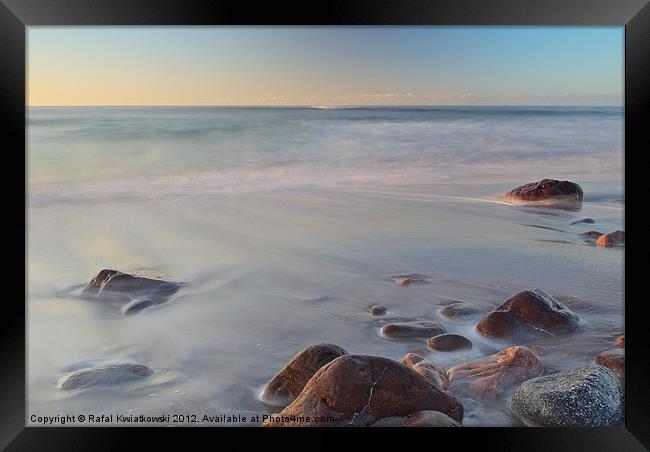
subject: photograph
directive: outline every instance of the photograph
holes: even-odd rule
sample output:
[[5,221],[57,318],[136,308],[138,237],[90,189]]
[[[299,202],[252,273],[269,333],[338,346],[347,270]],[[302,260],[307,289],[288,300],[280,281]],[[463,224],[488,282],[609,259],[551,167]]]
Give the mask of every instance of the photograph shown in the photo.
[[25,30],[25,188],[26,230],[25,385],[26,427],[625,427],[625,26],[61,26],[33,25]]

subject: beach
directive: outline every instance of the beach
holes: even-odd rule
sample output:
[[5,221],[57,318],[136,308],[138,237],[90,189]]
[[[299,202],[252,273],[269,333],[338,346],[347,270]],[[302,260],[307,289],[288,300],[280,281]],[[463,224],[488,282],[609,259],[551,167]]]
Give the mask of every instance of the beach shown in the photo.
[[[520,290],[543,289],[579,316],[579,330],[534,341],[546,351],[542,359],[546,374],[588,365],[624,331],[624,249],[595,247],[577,235],[583,232],[624,230],[623,155],[623,110],[617,107],[405,107],[381,108],[54,107],[28,109],[27,290],[27,412],[47,416],[84,413],[155,416],[192,413],[213,419],[200,425],[241,425],[219,417],[277,413],[278,409],[259,400],[262,388],[294,355],[309,346],[323,342],[337,344],[352,354],[381,356],[399,361],[413,351],[446,368],[497,352],[509,345],[480,336],[474,328],[483,315]],[[156,269],[187,283],[165,303],[129,316],[116,315],[101,304],[69,296],[103,268]],[[56,379],[81,363],[94,360],[130,360],[154,369],[149,378],[97,390],[61,391]],[[548,177],[577,182],[585,192],[580,208],[570,210],[507,204],[502,196],[514,187]],[[473,348],[444,353],[427,350],[425,339],[394,340],[381,336],[380,327],[393,320],[433,320],[473,341]],[[510,410],[508,395],[487,402],[456,393],[464,406],[464,426],[503,426],[524,425]],[[483,313],[451,321],[438,311],[457,300],[479,306]],[[386,307],[386,315],[372,316],[368,309],[375,304]],[[401,287],[395,281],[412,276],[418,282]],[[571,223],[585,218],[593,219],[595,224]]]

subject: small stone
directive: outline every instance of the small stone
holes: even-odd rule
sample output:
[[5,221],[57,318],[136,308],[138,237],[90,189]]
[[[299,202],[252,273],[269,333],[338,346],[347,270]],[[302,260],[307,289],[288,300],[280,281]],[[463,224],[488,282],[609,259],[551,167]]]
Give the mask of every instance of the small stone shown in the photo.
[[447,332],[445,328],[439,323],[428,321],[413,321],[411,322],[402,322],[386,324],[381,329],[381,334],[386,337],[393,339],[416,338],[426,338]]
[[440,314],[448,318],[453,319],[480,314],[482,311],[480,308],[474,305],[466,303],[458,302],[445,306],[439,310]]
[[438,335],[428,339],[427,346],[430,350],[437,351],[451,351],[470,348],[472,347],[472,342],[463,336],[455,334],[448,333],[444,334]]
[[386,308],[382,306],[378,305],[374,305],[376,306],[372,306],[371,310],[371,314],[374,316],[378,316],[383,315],[386,313]]
[[625,346],[625,335],[621,335],[614,341],[614,345],[619,346]]
[[595,222],[593,219],[589,218],[583,218],[585,219],[578,220],[570,223],[570,225],[574,225],[582,223],[589,224],[594,224]]

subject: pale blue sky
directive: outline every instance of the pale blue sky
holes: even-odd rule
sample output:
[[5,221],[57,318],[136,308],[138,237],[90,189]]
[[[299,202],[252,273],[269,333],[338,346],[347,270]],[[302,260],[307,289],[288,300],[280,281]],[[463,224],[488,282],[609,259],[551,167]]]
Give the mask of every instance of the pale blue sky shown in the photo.
[[624,29],[619,27],[307,27],[28,27],[28,105],[134,105],[157,104],[289,105],[491,104],[550,105],[623,105]]

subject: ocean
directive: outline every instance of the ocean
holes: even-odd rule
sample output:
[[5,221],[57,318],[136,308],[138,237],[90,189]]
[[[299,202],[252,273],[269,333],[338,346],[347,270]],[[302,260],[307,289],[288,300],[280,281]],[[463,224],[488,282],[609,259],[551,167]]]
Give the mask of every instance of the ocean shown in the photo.
[[[520,289],[544,288],[580,316],[582,328],[573,335],[544,339],[546,371],[566,370],[589,362],[624,330],[623,250],[591,247],[576,235],[591,228],[605,232],[624,228],[623,109],[619,107],[196,107],[34,107],[27,109],[28,413],[46,416],[84,412],[151,416],[192,412],[200,416],[265,414],[279,411],[259,401],[259,389],[301,349],[320,342],[336,343],[351,353],[379,355],[399,360],[406,352],[417,351],[446,367],[503,349],[474,332],[477,319],[454,323],[438,315],[439,308],[454,301],[467,301],[489,310]],[[66,296],[68,288],[84,284],[101,268],[154,268],[190,282],[168,303],[127,318],[113,315],[100,305]],[[155,375],[142,381],[97,390],[63,391],[56,387],[57,378],[75,363],[99,359],[131,359],[153,368]],[[399,318],[436,320],[473,340],[473,349],[449,353],[427,352],[423,342],[386,340],[377,333],[383,322]],[[580,210],[542,209],[504,203],[503,194],[514,187],[547,177],[578,182],[586,193]],[[465,399],[465,425],[520,425],[506,398],[490,403]],[[396,287],[396,276],[419,274],[427,283]],[[387,307],[386,317],[371,317],[367,309],[376,303]],[[596,223],[571,225],[573,221],[588,217]]]

